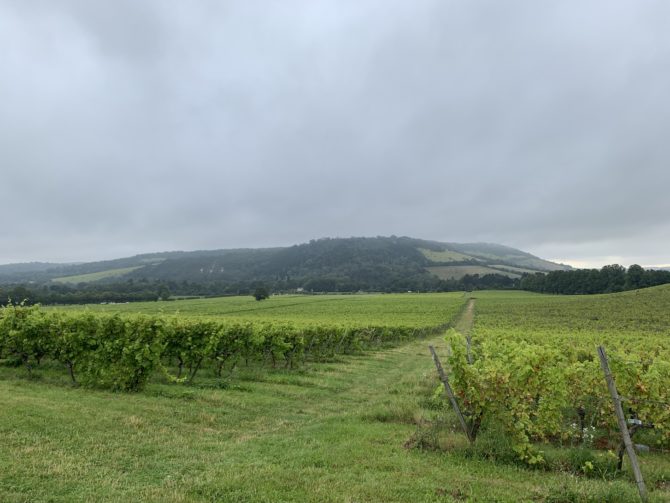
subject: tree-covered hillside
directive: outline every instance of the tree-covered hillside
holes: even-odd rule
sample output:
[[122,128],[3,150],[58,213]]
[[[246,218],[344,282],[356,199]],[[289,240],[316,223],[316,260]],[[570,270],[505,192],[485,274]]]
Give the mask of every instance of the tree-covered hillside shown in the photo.
[[[214,295],[247,293],[262,284],[273,291],[351,292],[356,291],[437,291],[478,288],[515,288],[522,273],[552,270],[563,267],[515,249],[494,244],[456,244],[392,236],[368,238],[324,238],[289,247],[254,249],[239,249],[146,254],[121,259],[70,265],[37,266],[33,268],[29,264],[0,268],[0,284],[25,287],[32,292],[41,292],[38,297],[44,302],[67,301],[137,300],[138,296],[164,297],[168,291],[173,295]],[[453,271],[467,272],[453,275]]]

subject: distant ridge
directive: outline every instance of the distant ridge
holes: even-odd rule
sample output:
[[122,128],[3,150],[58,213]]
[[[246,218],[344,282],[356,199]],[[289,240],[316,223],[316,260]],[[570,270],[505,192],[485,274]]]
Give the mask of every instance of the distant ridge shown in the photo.
[[466,274],[499,274],[518,279],[523,273],[567,270],[571,267],[545,260],[523,251],[503,245],[488,243],[451,243],[392,236],[385,237],[324,238],[288,247],[161,252],[145,254],[111,260],[73,264],[56,264],[40,262],[0,265],[0,283],[22,282],[41,283],[79,283],[139,280],[206,283],[213,282],[233,283],[238,282],[275,282],[299,285],[304,288],[312,286],[356,289],[359,284],[367,289],[419,278],[459,279]]

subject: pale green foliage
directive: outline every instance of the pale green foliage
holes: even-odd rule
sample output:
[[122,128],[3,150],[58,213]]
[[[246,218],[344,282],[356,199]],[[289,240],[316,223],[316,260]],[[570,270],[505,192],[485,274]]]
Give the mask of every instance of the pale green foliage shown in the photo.
[[[661,287],[643,295],[627,294],[572,298],[517,294],[486,293],[478,297],[476,323],[473,332],[473,364],[467,363],[465,338],[457,332],[448,333],[447,339],[453,351],[448,361],[454,388],[465,408],[471,415],[500,425],[512,441],[518,457],[530,464],[543,463],[542,454],[534,448],[534,442],[593,443],[596,436],[607,443],[607,432],[616,430],[616,420],[596,351],[598,345],[606,346],[619,394],[626,398],[624,405],[628,414],[634,414],[645,423],[654,423],[654,443],[667,448],[670,443],[670,341],[663,331],[669,324],[670,290]],[[655,325],[646,317],[651,311],[654,315]],[[580,413],[587,424],[577,424]]]
[[[198,316],[151,314],[94,313],[90,311],[65,311],[35,307],[10,307],[0,310],[0,348],[6,354],[19,359],[30,370],[45,356],[62,363],[68,369],[73,382],[112,389],[134,391],[142,389],[155,371],[159,370],[172,382],[192,382],[203,365],[213,365],[218,378],[233,370],[239,361],[257,361],[292,368],[309,356],[313,361],[331,358],[336,354],[351,353],[411,340],[440,332],[464,302],[463,296],[431,296],[443,302],[428,303],[432,315],[420,321],[412,311],[416,296],[339,297],[319,299],[320,320],[309,323],[288,321],[275,313],[275,320],[266,316],[253,316],[243,311],[231,316]],[[346,316],[346,306],[353,312],[371,311],[373,320],[383,308],[387,310],[385,319],[380,324],[363,322],[356,316]],[[307,300],[303,309],[309,313],[315,299],[302,297]],[[401,310],[397,299],[409,301]],[[328,307],[335,307],[335,314],[328,314]],[[294,303],[287,306],[295,309]]]

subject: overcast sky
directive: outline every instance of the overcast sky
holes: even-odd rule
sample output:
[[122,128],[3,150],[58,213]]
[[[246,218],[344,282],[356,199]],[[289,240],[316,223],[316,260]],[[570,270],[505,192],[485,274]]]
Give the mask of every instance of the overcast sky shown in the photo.
[[455,242],[493,241],[578,266],[599,266],[609,263],[655,265],[670,264],[670,3],[666,0],[551,1],[403,0],[198,0],[0,0],[0,198],[3,210],[0,229],[0,262],[97,260],[155,251],[289,245],[320,237],[399,235]]

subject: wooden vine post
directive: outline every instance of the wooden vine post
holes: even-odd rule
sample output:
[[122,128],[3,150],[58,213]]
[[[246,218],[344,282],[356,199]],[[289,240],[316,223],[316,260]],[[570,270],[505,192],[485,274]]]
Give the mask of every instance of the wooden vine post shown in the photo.
[[452,389],[433,346],[431,345],[429,348],[441,382],[442,382],[446,393],[458,418],[462,428],[471,444],[473,442],[473,438],[459,407]]
[[631,463],[641,500],[644,502],[648,501],[646,488],[629,432],[621,403],[621,399],[617,391],[613,376],[610,370],[605,350],[602,346],[598,346],[598,352],[602,369],[613,401],[614,407],[625,448]]

